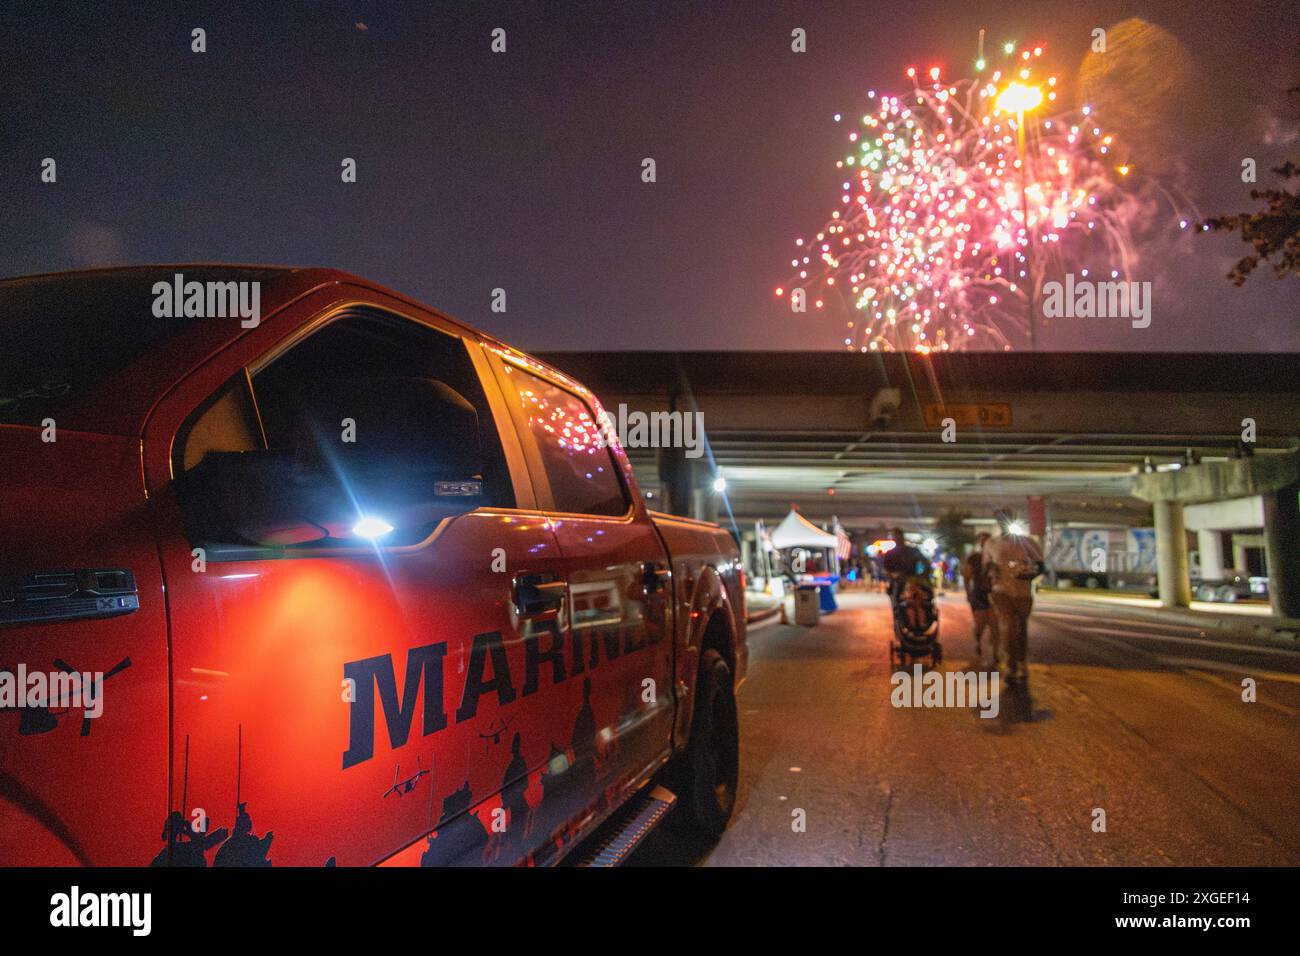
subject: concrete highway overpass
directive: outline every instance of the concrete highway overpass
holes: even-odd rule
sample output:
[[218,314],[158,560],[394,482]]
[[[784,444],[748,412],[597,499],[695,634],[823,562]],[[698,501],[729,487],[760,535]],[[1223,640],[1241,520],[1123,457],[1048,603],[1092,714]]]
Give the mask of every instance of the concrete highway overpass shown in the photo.
[[[925,523],[949,507],[984,516],[1004,506],[1041,523],[1134,526],[1155,522],[1163,553],[1172,561],[1162,578],[1161,595],[1170,603],[1185,603],[1187,549],[1182,507],[1260,496],[1260,512],[1270,515],[1270,571],[1293,567],[1300,542],[1294,475],[1300,436],[1300,356],[1286,354],[966,353],[936,355],[804,352],[553,352],[540,356],[593,388],[613,420],[621,413],[700,413],[709,448],[698,460],[683,449],[626,445],[640,481],[664,510],[745,523],[781,517],[794,503],[813,522],[837,516],[846,528],[872,529],[898,521]],[[726,501],[711,491],[718,474],[726,479]],[[1237,478],[1222,481],[1208,473],[1227,469]],[[1286,583],[1277,581],[1274,595],[1289,592]]]

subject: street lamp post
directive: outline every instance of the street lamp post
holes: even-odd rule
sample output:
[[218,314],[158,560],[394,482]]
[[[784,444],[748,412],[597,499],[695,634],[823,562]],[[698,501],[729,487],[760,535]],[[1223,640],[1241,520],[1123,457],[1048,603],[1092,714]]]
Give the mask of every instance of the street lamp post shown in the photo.
[[1026,238],[1025,255],[1027,290],[1027,316],[1030,350],[1036,352],[1036,324],[1034,299],[1036,294],[1031,259],[1033,238],[1029,232],[1029,214],[1027,194],[1027,166],[1024,129],[1024,112],[1017,112],[1018,151],[1020,163],[1022,207],[1022,213]]
[[997,97],[996,104],[999,109],[1016,115],[1017,138],[1020,169],[1023,224],[1026,238],[1025,257],[1027,284],[1027,314],[1030,349],[1036,351],[1036,327],[1034,303],[1035,291],[1031,257],[1033,240],[1029,232],[1029,210],[1027,194],[1028,183],[1024,115],[1041,104],[1043,97],[1040,88],[1012,82]]

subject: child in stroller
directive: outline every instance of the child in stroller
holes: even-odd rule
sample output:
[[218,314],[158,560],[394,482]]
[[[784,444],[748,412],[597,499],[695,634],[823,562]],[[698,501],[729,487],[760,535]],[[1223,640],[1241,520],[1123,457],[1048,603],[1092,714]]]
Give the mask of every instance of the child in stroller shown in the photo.
[[896,576],[890,589],[894,634],[894,639],[890,644],[891,666],[903,666],[919,658],[929,658],[932,665],[938,665],[942,659],[942,647],[938,639],[939,629],[939,613],[934,601],[934,587],[923,576]]

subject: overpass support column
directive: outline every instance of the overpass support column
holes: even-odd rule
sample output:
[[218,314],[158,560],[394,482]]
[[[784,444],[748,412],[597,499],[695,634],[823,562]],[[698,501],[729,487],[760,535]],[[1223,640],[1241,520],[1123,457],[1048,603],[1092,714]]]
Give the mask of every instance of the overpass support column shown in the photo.
[[1270,599],[1274,612],[1285,617],[1300,618],[1300,482],[1282,488],[1275,492],[1263,494],[1265,549]]
[[680,516],[690,516],[693,508],[692,491],[694,484],[692,462],[685,458],[683,448],[660,448],[657,458],[658,468],[664,498],[661,507],[664,512]]
[[705,457],[690,459],[685,456],[685,448],[660,448],[658,459],[658,468],[666,499],[662,505],[662,510],[675,515],[716,522],[718,513],[718,496],[713,490],[713,473]]
[[1219,530],[1201,530],[1197,531],[1200,562],[1200,572],[1203,580],[1218,580],[1222,578],[1224,573],[1224,554],[1222,534]]
[[1047,513],[1046,502],[1043,496],[1030,495],[1027,501],[1027,509],[1029,529],[1029,535],[1036,537],[1041,543],[1046,535],[1047,519]]
[[1166,500],[1153,501],[1157,555],[1158,588],[1161,604],[1168,607],[1187,607],[1190,603],[1189,559],[1182,501]]
[[696,468],[697,481],[693,493],[693,507],[690,517],[705,521],[714,522],[718,521],[718,494],[712,490],[712,479],[706,468]]

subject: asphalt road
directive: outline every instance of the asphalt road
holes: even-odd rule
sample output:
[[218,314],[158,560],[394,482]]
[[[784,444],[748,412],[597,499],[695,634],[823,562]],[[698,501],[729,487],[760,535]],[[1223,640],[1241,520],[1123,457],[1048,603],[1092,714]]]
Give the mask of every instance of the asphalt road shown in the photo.
[[[970,708],[895,708],[891,703],[888,607],[882,594],[841,594],[841,609],[812,629],[775,624],[752,631],[750,673],[738,699],[742,740],[741,786],[733,824],[716,847],[703,851],[661,826],[631,858],[631,865],[1296,865],[1300,859],[1300,652],[1205,634],[1187,625],[1143,621],[1120,610],[1043,598],[1031,619],[1029,720],[986,719]],[[974,669],[969,612],[959,592],[940,598],[944,671]],[[1257,681],[1257,701],[1243,702],[1241,681],[1248,676]],[[1105,832],[1096,830],[1097,809],[1105,812]]]

